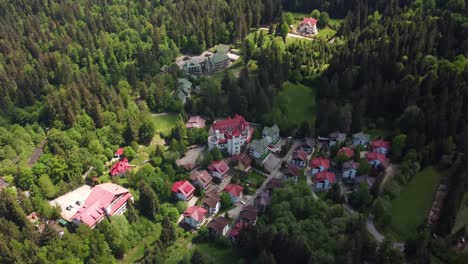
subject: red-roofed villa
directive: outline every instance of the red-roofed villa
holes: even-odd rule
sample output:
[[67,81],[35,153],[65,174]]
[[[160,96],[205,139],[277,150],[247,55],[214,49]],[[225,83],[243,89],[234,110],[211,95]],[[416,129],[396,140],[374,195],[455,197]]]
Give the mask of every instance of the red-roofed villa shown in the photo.
[[311,161],[311,167],[312,169],[311,172],[313,176],[319,172],[327,171],[330,166],[330,160],[323,158],[319,157],[321,158],[316,158]]
[[190,200],[193,196],[195,189],[196,188],[192,185],[186,180],[181,180],[183,181],[178,181],[174,183],[171,189],[173,193],[179,200],[184,200],[186,201]]
[[378,152],[381,153],[385,155],[387,155],[387,154],[391,147],[391,143],[387,141],[385,141],[381,139],[370,142],[372,143],[371,144],[373,153],[374,152]]
[[299,34],[308,35],[314,35],[318,33],[318,30],[316,24],[317,24],[317,20],[316,19],[311,17],[312,18],[303,18],[302,22],[299,25],[297,29],[297,33]]
[[227,176],[227,172],[228,172],[230,168],[229,167],[224,161],[225,160],[222,160],[218,161],[212,161],[212,163],[208,166],[208,170],[210,170],[212,176],[222,180],[223,178]]
[[224,191],[229,193],[232,203],[234,203],[238,202],[242,199],[243,195],[243,190],[245,189],[241,186],[237,184],[229,184],[225,187]]
[[192,118],[191,116],[186,124],[186,128],[188,129],[193,128],[204,128],[205,126],[206,120],[205,120],[199,116],[193,116]]
[[291,163],[296,166],[300,168],[302,168],[306,166],[307,160],[307,152],[303,150],[296,150],[293,154],[293,155]]
[[212,125],[209,131],[208,144],[210,150],[216,147],[221,150],[226,149],[230,155],[235,155],[241,153],[241,148],[244,144],[249,143],[252,138],[253,132],[253,128],[251,128],[248,122],[240,115],[236,114],[233,118],[229,118],[222,120],[216,120]]
[[211,187],[212,179],[213,179],[211,175],[205,170],[201,170],[203,171],[192,171],[190,178],[190,179],[194,185],[195,184],[199,186],[204,190],[206,190],[210,185]]
[[131,165],[129,163],[127,158],[124,158],[124,159],[115,163],[112,167],[110,172],[111,176],[122,176],[126,174],[126,172],[130,170],[131,169]]
[[335,181],[336,177],[335,173],[326,171],[322,171],[324,172],[318,172],[315,177],[315,189],[318,190],[328,190]]
[[352,158],[354,156],[354,152],[353,149],[352,149],[348,147],[342,147],[342,148],[338,150],[337,155],[340,156],[344,156],[348,158]]
[[81,224],[85,224],[94,229],[94,227],[107,216],[119,215],[124,213],[126,211],[128,199],[133,201],[133,195],[126,189],[113,183],[106,183],[95,186],[81,208],[72,217],[72,222],[77,225]]
[[385,155],[379,152],[371,152],[367,153],[366,157],[369,163],[374,167],[381,166],[386,167],[388,164],[388,160],[385,156]]
[[123,156],[124,152],[124,148],[120,147],[122,148],[120,148],[115,152],[114,157],[119,159]]
[[207,210],[201,207],[197,206],[190,206],[184,213],[184,222],[194,228],[199,228],[202,224],[207,214]]

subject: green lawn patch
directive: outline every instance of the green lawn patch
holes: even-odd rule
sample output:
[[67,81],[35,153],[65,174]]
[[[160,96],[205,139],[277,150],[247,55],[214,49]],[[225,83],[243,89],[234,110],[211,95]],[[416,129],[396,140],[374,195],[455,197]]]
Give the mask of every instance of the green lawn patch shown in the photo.
[[457,215],[455,223],[452,229],[452,233],[453,233],[457,231],[468,223],[468,194],[467,192],[464,196]]
[[336,31],[327,26],[327,27],[319,29],[318,35],[313,36],[317,38],[329,39],[333,37],[336,33]]
[[166,114],[162,115],[152,116],[155,124],[156,131],[157,133],[161,132],[165,134],[167,134],[171,132],[171,131],[175,126],[178,115],[176,114]]
[[286,129],[295,126],[299,126],[304,122],[306,122],[313,126],[315,118],[315,92],[313,88],[301,84],[297,84],[289,82],[285,82],[281,91],[278,93],[273,111],[268,116],[271,120],[277,123],[281,129]]
[[263,183],[266,179],[266,177],[262,175],[255,172],[252,172],[247,176],[246,181],[250,181],[252,185],[256,187],[258,189]]
[[403,188],[398,197],[391,202],[391,207],[390,211],[392,218],[391,227],[398,239],[403,240],[413,238],[416,234],[416,228],[426,220],[433,201],[434,195],[440,180],[441,174],[432,167],[428,167],[415,175],[412,180],[407,183]]
[[328,25],[335,27],[339,27],[344,21],[344,19],[332,18],[330,18]]
[[208,263],[214,263],[233,264],[238,263],[239,259],[238,255],[233,248],[234,247],[221,247],[211,243],[203,243],[199,244],[195,244],[195,246],[206,259]]

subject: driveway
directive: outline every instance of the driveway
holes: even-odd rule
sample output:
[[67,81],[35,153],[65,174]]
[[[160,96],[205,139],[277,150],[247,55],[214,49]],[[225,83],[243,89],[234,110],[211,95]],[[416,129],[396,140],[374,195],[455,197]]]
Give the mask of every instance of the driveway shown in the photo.
[[[313,41],[313,38],[307,37],[302,36],[294,33],[288,33],[287,36],[288,37],[298,38],[308,40]],[[269,29],[264,27],[259,28],[260,30],[269,31]]]

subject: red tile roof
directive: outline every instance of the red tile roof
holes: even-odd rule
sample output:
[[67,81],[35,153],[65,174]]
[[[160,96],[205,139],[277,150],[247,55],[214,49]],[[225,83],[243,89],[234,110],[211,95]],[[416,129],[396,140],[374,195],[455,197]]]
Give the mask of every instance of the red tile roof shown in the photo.
[[73,215],[72,219],[76,219],[89,226],[94,227],[106,214],[112,215],[130,199],[132,198],[132,194],[126,189],[118,185],[111,183],[106,183],[95,186],[81,208]]
[[222,133],[232,131],[235,129],[242,131],[248,126],[248,122],[240,115],[236,114],[233,118],[229,118],[222,120],[216,120],[213,124],[211,129],[218,130]]
[[303,150],[299,150],[295,151],[293,155],[293,159],[298,159],[304,161],[307,159],[307,152],[306,152]]
[[186,180],[181,180],[183,181],[178,181],[174,183],[171,189],[173,193],[182,193],[185,197],[189,197],[190,196],[194,193],[195,189],[196,188],[192,185]]
[[237,184],[229,184],[225,187],[224,191],[229,192],[231,194],[235,197],[239,197],[244,189],[243,187]]
[[379,148],[384,148],[388,150],[389,148],[390,150],[391,144],[391,143],[387,141],[385,141],[381,139],[377,140],[371,142],[372,148],[374,150],[378,149]]
[[213,178],[212,177],[206,170],[201,170],[203,171],[192,171],[190,178],[193,182],[198,181],[202,183],[204,187],[205,187],[211,183]]
[[328,169],[330,166],[330,160],[323,158],[315,158],[317,159],[313,159],[311,165],[312,168],[325,167],[323,168]]
[[119,148],[115,153],[116,156],[120,156],[123,155],[124,151],[124,148]]
[[301,24],[305,24],[316,25],[317,21],[316,19],[311,17],[312,18],[303,18],[303,22],[302,20]]
[[197,206],[190,206],[184,213],[184,217],[188,217],[192,218],[198,222],[204,219],[207,213],[207,210],[201,207]]
[[119,161],[113,165],[110,172],[112,176],[119,175],[126,173],[127,171],[131,169],[130,164],[129,166],[128,160],[129,159],[125,158],[121,161]]
[[336,177],[335,173],[326,171],[324,171],[316,174],[316,181],[320,182],[321,181],[327,180],[328,182],[333,183],[335,182]]
[[344,147],[339,150],[338,149],[337,155],[340,155],[345,156],[349,158],[353,157],[354,153],[353,149],[352,149],[348,147]]
[[208,169],[212,171],[216,171],[222,175],[226,174],[229,169],[229,166],[223,161],[225,160],[221,160],[219,161],[212,161],[212,162],[208,167]]
[[192,116],[194,117],[190,117],[190,118],[186,124],[186,128],[204,128],[205,126],[206,120],[205,120],[199,116]]
[[379,152],[368,152],[366,156],[367,160],[370,161],[378,160],[383,163],[386,164],[388,161],[385,155]]

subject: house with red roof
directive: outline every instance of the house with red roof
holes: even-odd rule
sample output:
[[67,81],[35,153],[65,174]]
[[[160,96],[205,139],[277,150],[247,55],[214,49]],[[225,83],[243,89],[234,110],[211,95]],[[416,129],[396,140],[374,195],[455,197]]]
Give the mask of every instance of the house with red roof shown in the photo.
[[367,153],[366,157],[369,163],[370,164],[374,167],[382,166],[384,167],[388,166],[388,160],[385,155],[380,152],[371,152]]
[[110,172],[111,176],[124,176],[128,170],[129,171],[131,169],[131,165],[129,163],[127,158],[123,158],[123,160],[121,160],[115,163],[111,168]]
[[229,230],[229,221],[227,218],[223,217],[214,217],[212,221],[209,223],[207,227],[208,227],[209,234],[214,237],[219,236],[225,236],[228,234]]
[[379,139],[371,142],[372,150],[373,152],[377,152],[387,155],[391,147],[391,143],[389,141],[385,141],[381,139]]
[[202,224],[207,214],[207,210],[201,207],[197,206],[190,206],[184,213],[184,222],[194,228],[199,228]]
[[306,166],[307,162],[307,152],[303,150],[296,150],[293,154],[292,161],[291,159],[291,164],[292,164],[300,168],[302,168]]
[[252,159],[245,153],[241,153],[233,156],[231,160],[232,161],[235,163],[237,163],[236,168],[237,166],[237,169],[248,172],[251,168]]
[[319,157],[319,158],[312,159],[311,164],[311,168],[312,168],[311,172],[313,176],[319,172],[322,172],[328,170],[330,166],[330,160],[323,158]]
[[243,145],[250,142],[252,138],[253,133],[253,129],[245,119],[240,115],[236,114],[233,118],[229,118],[222,120],[216,120],[212,125],[209,131],[208,144],[210,150],[216,147],[221,150],[225,150],[231,155],[239,154]]
[[318,172],[315,176],[315,189],[318,190],[328,190],[331,186],[334,182],[335,184],[336,177],[335,173],[326,171],[321,171],[323,172]]
[[124,152],[124,148],[122,147],[120,148],[115,152],[114,157],[114,158],[118,158],[119,159],[123,157]]
[[224,191],[229,193],[232,203],[234,203],[238,202],[242,199],[243,195],[243,190],[245,189],[241,186],[237,184],[229,184],[225,187]]
[[133,195],[126,189],[114,183],[104,183],[94,187],[82,206],[72,217],[72,222],[77,225],[81,224],[85,224],[92,228],[93,228],[107,216],[119,215],[124,213],[126,211],[128,199],[133,201]]
[[349,160],[349,161],[344,162],[342,166],[342,177],[348,179],[353,179],[356,177],[357,173],[357,169],[359,165],[358,163],[353,160]]
[[221,180],[225,178],[227,176],[227,172],[228,172],[230,168],[229,167],[224,161],[225,160],[221,160],[217,161],[212,161],[211,163],[208,167],[208,169],[213,177],[217,178]]
[[297,29],[297,33],[299,34],[308,35],[314,35],[318,33],[318,30],[316,24],[317,24],[317,20],[315,18],[311,17],[309,18],[303,18],[302,22],[298,25]]
[[283,175],[283,180],[288,181],[286,180],[291,180],[295,182],[297,182],[298,178],[300,174],[300,169],[298,166],[291,164],[290,164],[286,170]]
[[201,189],[205,190],[210,186],[211,186],[213,178],[212,177],[206,170],[201,170],[203,171],[192,171],[190,177],[191,182],[196,185],[198,185]]
[[348,147],[342,147],[342,148],[338,150],[337,155],[338,156],[343,156],[348,158],[352,158],[354,156],[354,152],[353,149],[352,149]]
[[188,129],[195,128],[204,128],[205,126],[206,120],[202,118],[199,116],[193,116],[191,117],[190,117],[186,124],[186,128]]
[[221,199],[219,195],[214,191],[211,191],[207,193],[205,197],[202,201],[202,207],[206,209],[207,210],[209,215],[214,215],[218,213],[221,207]]
[[186,201],[190,200],[193,196],[195,189],[195,187],[186,180],[182,180],[174,183],[171,189],[174,195],[177,199]]

